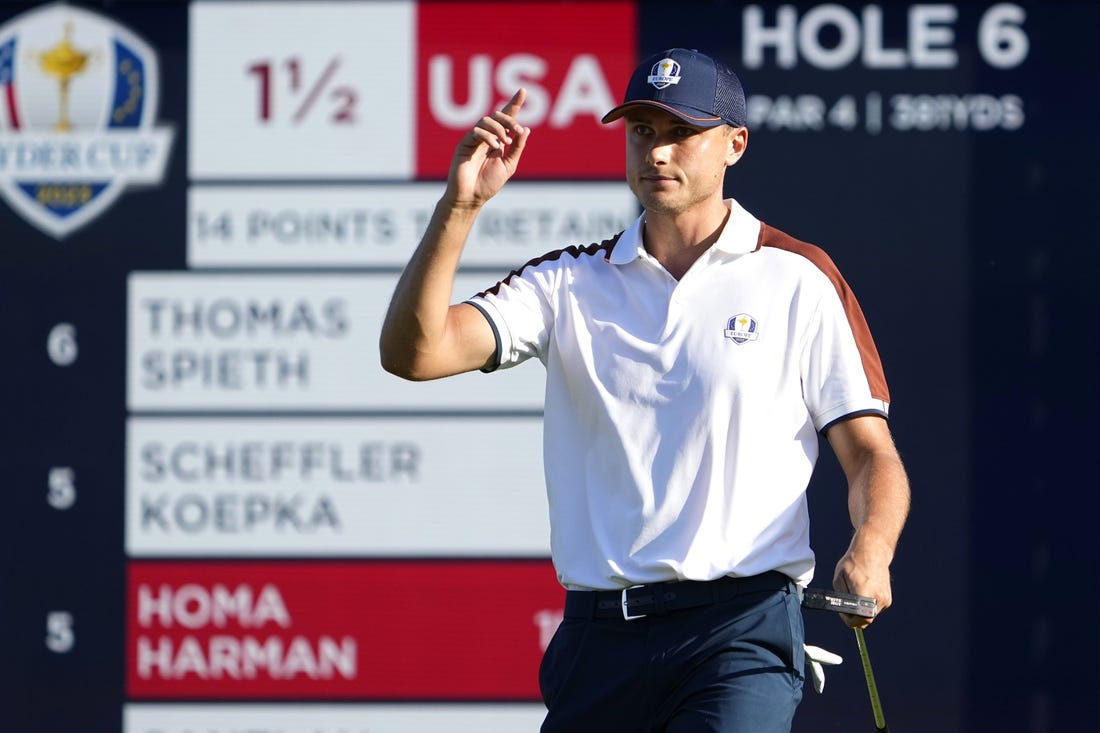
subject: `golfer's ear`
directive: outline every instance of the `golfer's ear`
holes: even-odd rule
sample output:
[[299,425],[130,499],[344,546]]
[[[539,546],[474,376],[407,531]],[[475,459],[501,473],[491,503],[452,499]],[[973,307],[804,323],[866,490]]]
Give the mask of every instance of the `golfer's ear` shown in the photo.
[[746,127],[739,127],[735,128],[731,128],[727,136],[728,144],[726,163],[727,166],[732,166],[739,160],[746,150],[748,141],[748,131]]

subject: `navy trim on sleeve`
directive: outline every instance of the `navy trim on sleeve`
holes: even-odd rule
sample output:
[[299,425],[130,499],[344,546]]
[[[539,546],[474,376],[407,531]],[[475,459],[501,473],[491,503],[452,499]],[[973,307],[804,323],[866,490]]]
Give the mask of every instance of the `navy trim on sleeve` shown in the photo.
[[867,409],[845,414],[833,420],[818,431],[820,435],[824,436],[828,429],[840,422],[857,417],[871,415],[882,417],[884,419],[888,419],[888,415],[881,410],[873,409]]
[[472,301],[467,302],[481,312],[489,324],[493,332],[495,340],[495,358],[492,368],[483,368],[479,370],[484,373],[491,373],[499,368],[501,360],[501,351],[502,345],[500,335],[493,320],[482,306]]

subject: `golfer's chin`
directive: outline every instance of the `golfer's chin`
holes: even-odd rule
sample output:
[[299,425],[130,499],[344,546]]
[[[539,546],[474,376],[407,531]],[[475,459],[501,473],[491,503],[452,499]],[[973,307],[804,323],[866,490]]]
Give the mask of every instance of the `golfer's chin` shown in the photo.
[[638,196],[639,201],[644,209],[650,214],[675,215],[682,213],[690,208],[687,201],[681,196],[675,196],[668,194],[652,194],[644,196]]
[[658,214],[675,214],[680,212],[684,209],[682,192],[671,190],[671,186],[656,186],[642,182],[632,187],[634,193],[639,202],[647,212]]

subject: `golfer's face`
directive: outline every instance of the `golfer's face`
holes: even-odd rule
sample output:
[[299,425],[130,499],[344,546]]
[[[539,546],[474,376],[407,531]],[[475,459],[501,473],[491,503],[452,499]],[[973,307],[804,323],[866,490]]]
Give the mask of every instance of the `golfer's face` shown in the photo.
[[731,132],[735,129],[725,125],[709,128],[693,126],[662,110],[640,106],[626,114],[626,175],[629,186],[647,211],[654,213],[678,214],[688,211],[694,206],[715,196],[721,198],[725,170],[735,159]]

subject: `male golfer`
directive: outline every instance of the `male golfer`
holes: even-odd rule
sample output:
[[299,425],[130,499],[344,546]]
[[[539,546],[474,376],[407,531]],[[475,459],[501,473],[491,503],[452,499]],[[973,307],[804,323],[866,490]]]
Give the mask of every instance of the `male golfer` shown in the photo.
[[[875,597],[880,611],[891,604],[889,568],[908,509],[909,485],[886,423],[889,397],[878,354],[857,301],[824,252],[765,224],[723,194],[724,174],[747,150],[745,97],[739,78],[724,64],[698,51],[673,48],[647,59],[634,71],[622,104],[606,114],[604,123],[624,119],[627,183],[645,210],[629,228],[597,244],[566,247],[532,260],[480,294],[451,306],[452,285],[464,243],[481,208],[516,171],[532,131],[515,120],[526,98],[521,88],[504,108],[480,120],[456,146],[445,193],[396,288],[381,335],[381,362],[388,371],[414,381],[512,367],[534,356],[546,367],[544,445],[553,563],[566,592],[565,617],[543,659],[539,681],[548,712],[542,730],[547,733],[788,732],[803,686],[803,630],[799,596],[814,571],[805,492],[824,435],[849,480],[848,505],[855,532],[833,575],[836,589]],[[845,617],[853,627],[870,619]]]

